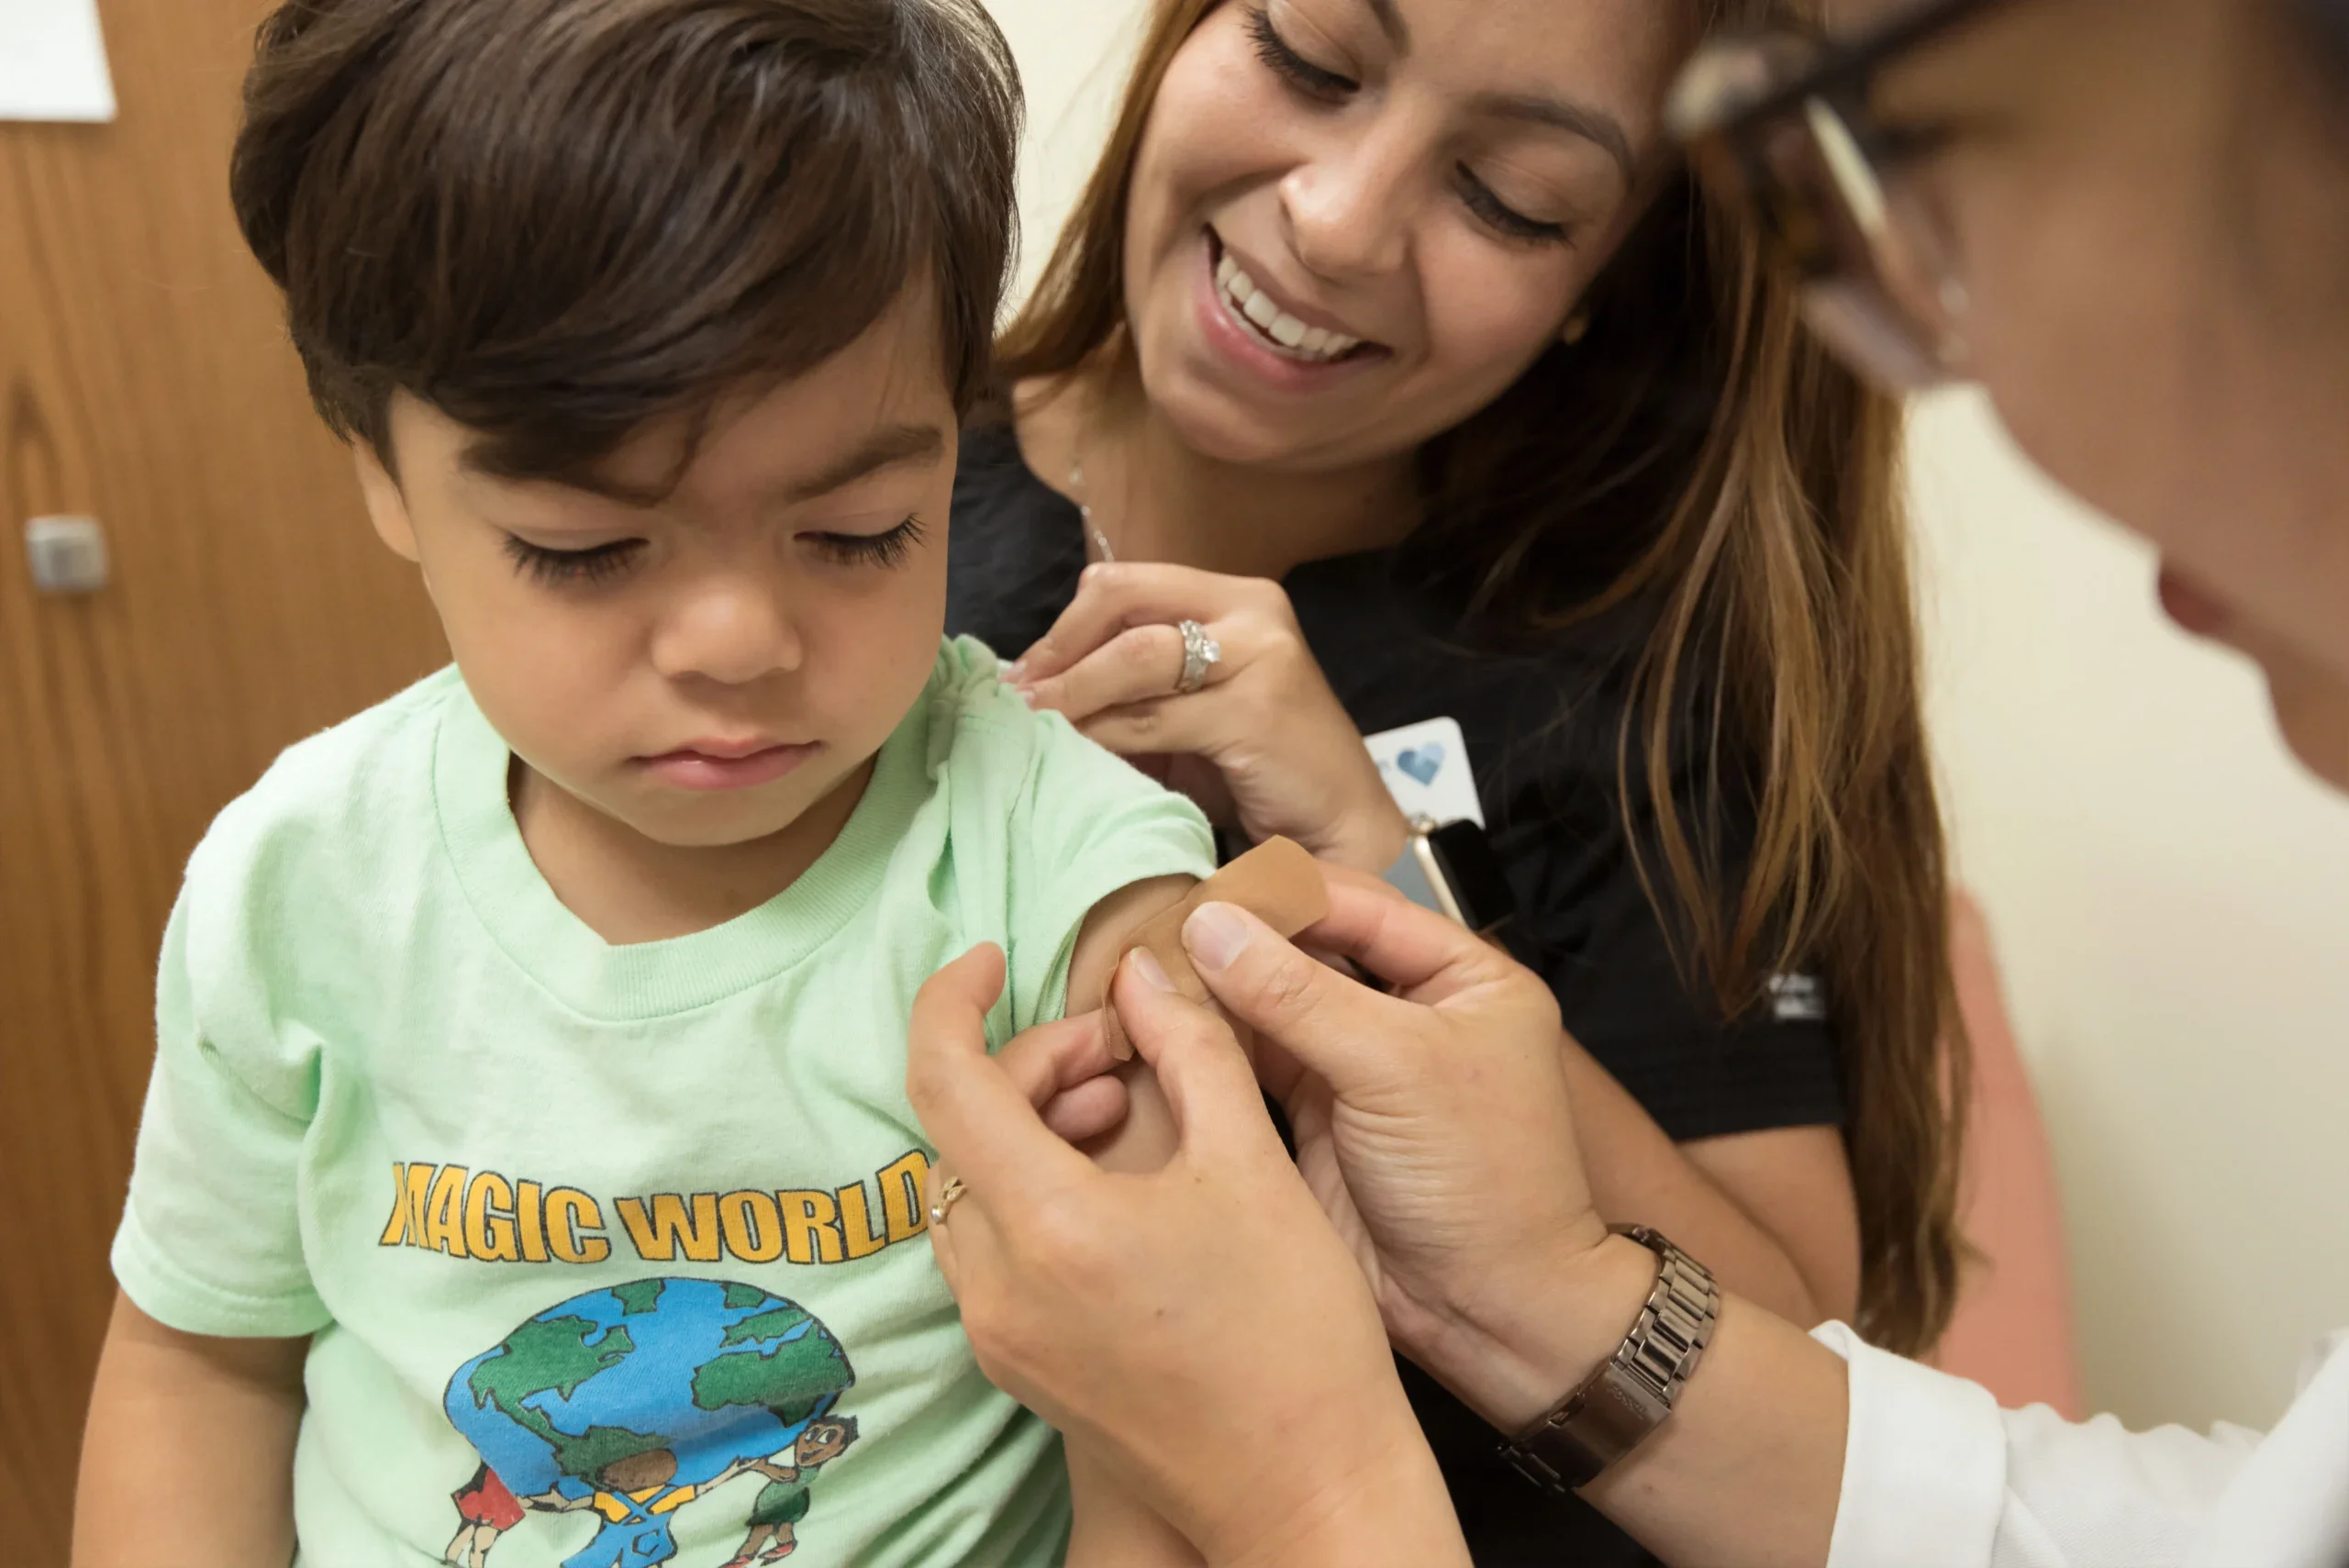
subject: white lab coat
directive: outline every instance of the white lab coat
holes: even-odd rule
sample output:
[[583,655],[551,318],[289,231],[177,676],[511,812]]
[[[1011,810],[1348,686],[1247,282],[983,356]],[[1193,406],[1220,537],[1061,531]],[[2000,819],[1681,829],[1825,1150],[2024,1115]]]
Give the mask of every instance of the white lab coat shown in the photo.
[[2321,1346],[2296,1403],[2269,1434],[2222,1426],[2206,1436],[2175,1427],[2132,1434],[2111,1417],[2069,1424],[2044,1407],[2001,1411],[1987,1389],[1865,1345],[1842,1324],[1828,1324],[1813,1335],[1849,1362],[1851,1412],[1844,1477],[1829,1568],[2341,1568],[2349,1563],[2349,1329]]

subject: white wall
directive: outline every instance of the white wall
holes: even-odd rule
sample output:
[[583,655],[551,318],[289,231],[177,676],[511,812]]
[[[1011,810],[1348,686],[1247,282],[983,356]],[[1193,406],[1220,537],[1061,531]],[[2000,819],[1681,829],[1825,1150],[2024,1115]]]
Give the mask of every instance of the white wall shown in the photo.
[[2019,1038],[2043,1101],[2065,1195],[2091,1398],[2135,1421],[2272,1420],[2310,1339],[2349,1318],[2349,807],[2302,773],[2277,738],[2254,671],[2171,628],[2154,605],[2151,552],[2057,493],[2016,455],[1976,396],[1956,394],[1920,408],[1912,449],[1929,626],[1930,701],[1962,873],[1986,903],[2000,949]]
[[1021,153],[1019,192],[1024,239],[1014,297],[1025,297],[1097,159],[1115,113],[1144,13],[1139,0],[985,0],[1018,58],[1028,97],[1028,126]]
[[[2273,1419],[2308,1341],[2349,1310],[2349,807],[2321,794],[2282,752],[2250,672],[2188,641],[2158,618],[2145,554],[2025,470],[1973,398],[1958,395],[1920,409],[1914,451],[1935,725],[1962,873],[1986,904],[2000,950],[2019,1036],[2045,1104],[2069,1217],[2091,1400],[2136,1422]],[[1031,122],[1021,185],[1028,242],[1020,278],[1031,279],[1098,148],[1121,83],[1141,8],[1135,0],[991,0],[1028,82]]]

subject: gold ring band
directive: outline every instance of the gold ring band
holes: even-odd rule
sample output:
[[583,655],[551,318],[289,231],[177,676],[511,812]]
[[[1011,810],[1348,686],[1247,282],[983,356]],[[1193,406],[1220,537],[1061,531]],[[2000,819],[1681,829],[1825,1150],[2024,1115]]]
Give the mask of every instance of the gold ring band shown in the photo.
[[946,1222],[951,1207],[964,1195],[967,1189],[961,1177],[950,1177],[941,1190],[937,1200],[930,1207],[929,1217],[932,1225],[942,1225]]

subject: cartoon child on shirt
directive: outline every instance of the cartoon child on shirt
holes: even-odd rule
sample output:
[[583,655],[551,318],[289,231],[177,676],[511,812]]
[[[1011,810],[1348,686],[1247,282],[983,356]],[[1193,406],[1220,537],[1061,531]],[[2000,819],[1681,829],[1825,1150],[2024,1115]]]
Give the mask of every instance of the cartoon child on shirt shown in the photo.
[[488,1553],[501,1535],[521,1521],[525,1509],[494,1470],[484,1462],[467,1484],[451,1495],[461,1518],[460,1529],[444,1552],[444,1562],[454,1568],[485,1568]]
[[[796,1549],[796,1527],[810,1510],[815,1470],[842,1453],[857,1436],[857,1423],[853,1417],[819,1418],[804,1429],[791,1450],[747,1466],[768,1479],[751,1506],[749,1532],[742,1545],[722,1568],[746,1568],[754,1562],[771,1563],[782,1561]],[[783,1462],[787,1453],[793,1462]]]

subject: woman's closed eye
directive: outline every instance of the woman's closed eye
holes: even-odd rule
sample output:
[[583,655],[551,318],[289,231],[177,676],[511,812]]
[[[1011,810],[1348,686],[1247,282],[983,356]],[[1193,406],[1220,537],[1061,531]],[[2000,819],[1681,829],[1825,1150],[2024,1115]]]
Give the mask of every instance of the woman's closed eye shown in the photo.
[[1570,236],[1570,227],[1564,223],[1531,217],[1508,205],[1474,172],[1463,164],[1455,172],[1455,187],[1462,202],[1477,219],[1508,239],[1549,244],[1566,240]]
[[843,565],[876,565],[886,569],[902,566],[926,537],[926,529],[918,517],[909,516],[893,528],[875,534],[811,532],[799,536],[828,559]]
[[606,582],[626,571],[641,550],[646,541],[637,539],[625,539],[578,550],[559,550],[539,545],[509,533],[505,539],[505,550],[521,573],[548,585],[589,584]]
[[1313,62],[1295,49],[1276,29],[1265,6],[1252,7],[1248,19],[1248,28],[1259,57],[1267,67],[1302,95],[1320,102],[1336,102],[1358,91],[1359,82]]

